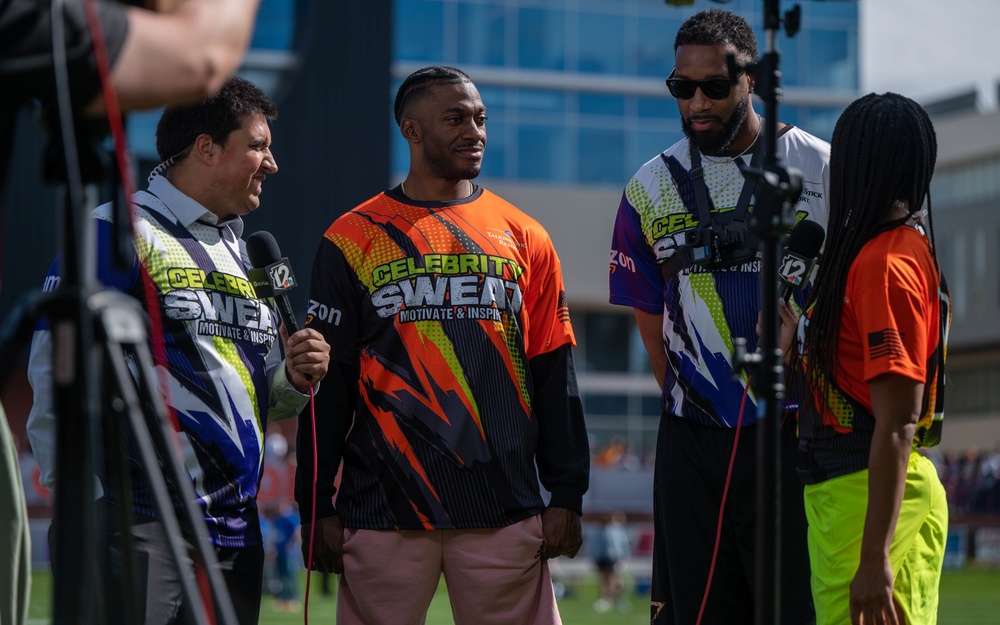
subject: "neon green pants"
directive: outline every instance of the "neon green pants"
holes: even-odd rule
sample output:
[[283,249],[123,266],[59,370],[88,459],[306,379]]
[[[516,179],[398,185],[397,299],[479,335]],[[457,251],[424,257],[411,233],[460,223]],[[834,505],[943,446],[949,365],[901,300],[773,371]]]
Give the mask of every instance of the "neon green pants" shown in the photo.
[[[818,625],[841,625],[850,623],[849,589],[859,564],[868,497],[868,471],[864,470],[805,487],[804,496],[808,524],[808,543],[811,562],[811,584]],[[939,586],[947,536],[948,510],[944,489],[932,462],[912,451],[909,460],[903,501],[890,550],[890,559],[894,574],[894,598],[904,614],[907,625],[934,625],[937,621]]]

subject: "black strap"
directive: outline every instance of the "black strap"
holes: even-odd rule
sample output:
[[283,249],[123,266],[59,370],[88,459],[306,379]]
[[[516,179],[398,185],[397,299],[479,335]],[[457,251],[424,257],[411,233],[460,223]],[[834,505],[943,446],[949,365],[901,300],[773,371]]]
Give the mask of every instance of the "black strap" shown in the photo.
[[[689,173],[695,196],[696,210],[699,221],[698,228],[703,229],[710,227],[713,218],[710,213],[707,189],[704,180],[704,174],[700,150],[691,142],[690,147],[690,154],[692,165]],[[719,225],[724,225],[734,220],[738,222],[744,221],[750,202],[756,188],[756,181],[746,179],[734,211],[726,216],[716,216],[716,220]],[[672,256],[659,265],[660,269],[665,281],[677,275],[691,264],[687,254],[678,250]],[[752,154],[750,167],[757,168],[762,157],[761,143],[757,143]],[[661,154],[661,158],[666,162],[666,157]]]
[[[704,180],[702,161],[700,152],[694,144],[690,142],[690,155],[692,164],[690,175],[695,194],[695,199],[700,227],[707,227],[712,218],[710,214],[707,190]],[[751,200],[756,188],[756,180],[746,179],[736,206],[729,219],[718,217],[717,221],[720,225],[733,221],[744,221]],[[750,164],[750,168],[758,168],[762,157],[761,143],[757,143],[753,151]]]
[[693,142],[690,142],[690,154],[692,165],[690,172],[690,176],[695,194],[695,201],[699,223],[699,227],[707,227],[711,220],[707,190],[704,180],[704,174],[700,152]]
[[[744,221],[746,213],[753,195],[756,189],[756,179],[752,179],[746,178],[736,208],[733,213],[732,219],[738,221]],[[753,169],[759,168],[762,157],[761,143],[754,147],[749,167]]]

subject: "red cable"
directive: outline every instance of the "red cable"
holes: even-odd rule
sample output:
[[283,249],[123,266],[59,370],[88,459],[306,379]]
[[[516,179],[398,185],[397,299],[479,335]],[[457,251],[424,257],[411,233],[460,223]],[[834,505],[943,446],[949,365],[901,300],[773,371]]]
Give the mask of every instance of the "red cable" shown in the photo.
[[705,591],[696,622],[696,625],[700,625],[705,611],[714,573],[718,553],[720,546],[725,504],[727,497],[736,456],[745,406],[750,384],[748,376],[740,408],[731,456],[721,500],[714,547]]
[[315,514],[317,497],[316,493],[317,489],[318,473],[316,427],[314,387],[311,381],[309,385],[310,401],[310,417],[312,440],[312,481],[311,496],[310,529],[308,540],[307,571],[307,576],[304,600],[304,624],[308,625],[308,615],[312,562],[315,532]]
[[[110,77],[110,64],[96,6],[94,0],[85,0],[84,4],[95,55],[109,125],[114,144],[117,163],[121,179],[123,194],[128,207],[133,240],[136,234],[135,226],[136,216],[131,200],[136,188],[126,143],[124,127],[116,91]],[[159,388],[163,396],[173,435],[171,439],[176,457],[181,455],[179,438],[176,433],[181,429],[170,399],[166,352],[158,297],[152,278],[143,266],[141,272],[147,311],[150,322],[150,335],[154,362],[158,367]],[[198,586],[201,591],[204,610],[210,624],[215,625],[215,613],[211,593],[205,591],[208,587],[206,570],[195,566]]]
[[[135,213],[131,200],[136,188],[126,142],[125,133],[117,95],[110,77],[110,65],[96,7],[94,0],[85,0],[85,6],[101,83],[107,116],[115,149],[115,153],[122,184],[122,188],[129,210],[132,233],[135,238]],[[152,279],[146,271],[142,271],[147,313],[150,319],[152,348],[155,363],[162,366],[159,372],[161,392],[165,394],[168,415],[175,431],[179,431],[179,423],[169,400],[169,386],[166,374],[166,365],[167,361],[158,299]]]

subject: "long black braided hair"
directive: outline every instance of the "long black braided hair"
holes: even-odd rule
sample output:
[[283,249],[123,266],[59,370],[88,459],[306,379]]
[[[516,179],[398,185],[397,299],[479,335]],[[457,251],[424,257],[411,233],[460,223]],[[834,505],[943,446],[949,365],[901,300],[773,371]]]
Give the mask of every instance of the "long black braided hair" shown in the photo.
[[[836,370],[843,300],[850,268],[865,243],[880,233],[902,225],[927,202],[927,230],[935,263],[929,187],[936,160],[937,144],[933,126],[925,110],[913,100],[895,93],[877,94],[871,93],[853,102],[838,119],[831,142],[828,232],[824,251],[807,307],[813,306],[803,347],[808,357],[804,381],[812,395],[824,403]],[[908,202],[909,214],[899,219],[886,220],[896,201]],[[793,350],[792,356],[796,371],[802,367],[798,350]]]

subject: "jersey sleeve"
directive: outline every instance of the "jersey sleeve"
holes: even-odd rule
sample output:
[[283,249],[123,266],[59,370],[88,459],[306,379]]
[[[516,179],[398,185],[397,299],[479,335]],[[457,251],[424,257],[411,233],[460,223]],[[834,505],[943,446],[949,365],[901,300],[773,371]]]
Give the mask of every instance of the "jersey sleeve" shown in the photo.
[[559,258],[547,234],[543,231],[531,261],[529,277],[531,282],[525,295],[525,307],[529,321],[526,351],[529,359],[541,354],[550,352],[566,344],[575,345],[575,337],[571,326],[566,294]]
[[642,232],[638,215],[623,192],[616,219],[612,237],[609,270],[609,303],[632,307],[651,314],[663,314],[663,290],[664,284],[662,274],[653,254]]
[[856,316],[864,351],[863,379],[868,381],[887,373],[894,373],[922,382],[926,381],[929,329],[935,321],[927,303],[937,299],[936,289],[930,298],[929,284],[921,263],[910,254],[896,255],[885,255],[885,264],[882,268],[874,267],[857,272]]
[[[310,298],[304,327],[316,329],[330,345],[330,368],[322,386],[316,393],[314,412],[307,407],[299,415],[296,452],[297,460],[294,492],[304,522],[315,512],[316,519],[336,514],[333,501],[336,491],[335,480],[342,459],[347,433],[352,423],[357,392],[358,365],[359,308],[355,275],[342,249],[335,244],[328,233],[321,241],[314,260],[310,285]],[[314,432],[316,453],[314,458],[313,449]],[[316,482],[312,483],[314,471]]]
[[309,301],[305,323],[305,327],[317,329],[331,347],[330,356],[332,360],[348,364],[356,364],[358,357],[357,351],[360,317],[358,290],[360,286],[354,271],[341,248],[332,239],[329,233],[321,241],[315,257],[311,278]]

